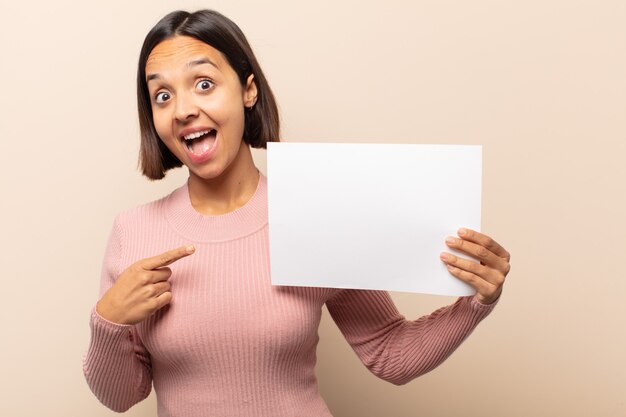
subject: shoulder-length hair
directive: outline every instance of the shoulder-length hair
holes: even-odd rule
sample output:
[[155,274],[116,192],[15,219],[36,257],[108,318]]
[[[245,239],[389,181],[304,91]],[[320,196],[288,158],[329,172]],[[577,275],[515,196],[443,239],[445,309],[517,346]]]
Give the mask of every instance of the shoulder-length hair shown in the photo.
[[179,35],[193,37],[211,46],[220,51],[237,74],[242,86],[245,87],[248,76],[253,73],[257,89],[257,100],[252,109],[246,109],[245,114],[243,141],[254,148],[266,148],[266,142],[278,142],[280,127],[278,109],[273,93],[262,71],[244,34],[234,22],[218,12],[211,10],[201,10],[193,13],[182,11],[175,11],[162,18],[150,31],[145,38],[139,57],[137,76],[137,93],[139,120],[141,137],[139,160],[139,166],[142,174],[152,180],[162,179],[169,169],[182,166],[182,162],[170,151],[160,139],[153,124],[153,117],[145,70],[147,60],[153,48],[166,39]]

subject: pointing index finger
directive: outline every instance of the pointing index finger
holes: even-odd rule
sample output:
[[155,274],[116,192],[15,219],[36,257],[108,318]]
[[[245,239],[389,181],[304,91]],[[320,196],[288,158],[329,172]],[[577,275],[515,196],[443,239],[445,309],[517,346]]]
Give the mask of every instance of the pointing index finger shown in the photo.
[[159,255],[152,257],[144,259],[142,263],[141,262],[141,267],[146,270],[152,270],[161,267],[166,266],[178,260],[195,252],[195,247],[192,245],[187,245],[171,250],[165,252]]

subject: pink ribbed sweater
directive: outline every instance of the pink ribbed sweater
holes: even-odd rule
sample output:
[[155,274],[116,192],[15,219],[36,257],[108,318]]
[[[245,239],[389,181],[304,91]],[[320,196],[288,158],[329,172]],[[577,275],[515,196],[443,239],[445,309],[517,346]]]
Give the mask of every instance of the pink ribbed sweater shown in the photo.
[[93,310],[91,316],[91,341],[83,362],[84,374],[91,389],[103,404],[117,411],[124,411],[147,396],[153,383],[156,392],[159,417],[252,416],[326,417],[331,415],[319,393],[314,370],[320,318],[324,303],[341,331],[363,363],[376,375],[395,384],[403,384],[435,367],[448,357],[493,308],[479,303],[472,297],[462,297],[454,304],[414,321],[409,321],[399,314],[387,292],[318,288],[272,286],[270,280],[267,203],[267,179],[262,173],[255,194],[244,206],[226,215],[208,216],[198,213],[191,205],[187,183],[163,198],[121,213],[115,219],[103,261],[101,284],[101,296],[127,266],[139,260],[191,242],[197,247],[195,253],[170,265],[173,300],[169,305],[138,325],[120,325],[106,321]]

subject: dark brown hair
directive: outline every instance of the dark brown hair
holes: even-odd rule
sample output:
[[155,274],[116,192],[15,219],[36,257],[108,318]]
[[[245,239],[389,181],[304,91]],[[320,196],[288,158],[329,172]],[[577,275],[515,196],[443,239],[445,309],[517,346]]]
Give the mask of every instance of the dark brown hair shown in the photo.
[[246,109],[245,114],[243,141],[254,148],[266,148],[266,142],[279,142],[279,116],[275,98],[246,38],[238,26],[228,18],[213,10],[201,10],[193,13],[182,11],[175,11],[162,18],[150,31],[145,39],[140,53],[137,74],[137,96],[141,139],[139,159],[140,171],[151,180],[161,179],[169,169],[182,166],[182,162],[168,149],[160,139],[154,127],[150,96],[147,85],[145,70],[147,60],[151,52],[160,42],[178,35],[193,37],[219,50],[237,74],[241,84],[245,87],[248,76],[253,73],[257,89],[257,101],[252,109]]

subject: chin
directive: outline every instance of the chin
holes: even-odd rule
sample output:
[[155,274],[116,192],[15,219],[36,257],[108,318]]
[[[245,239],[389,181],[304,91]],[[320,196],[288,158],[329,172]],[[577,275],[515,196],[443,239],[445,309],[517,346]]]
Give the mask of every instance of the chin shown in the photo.
[[221,169],[213,167],[207,166],[203,167],[192,169],[188,167],[190,174],[202,179],[209,180],[215,179],[219,177],[224,173],[225,169]]

